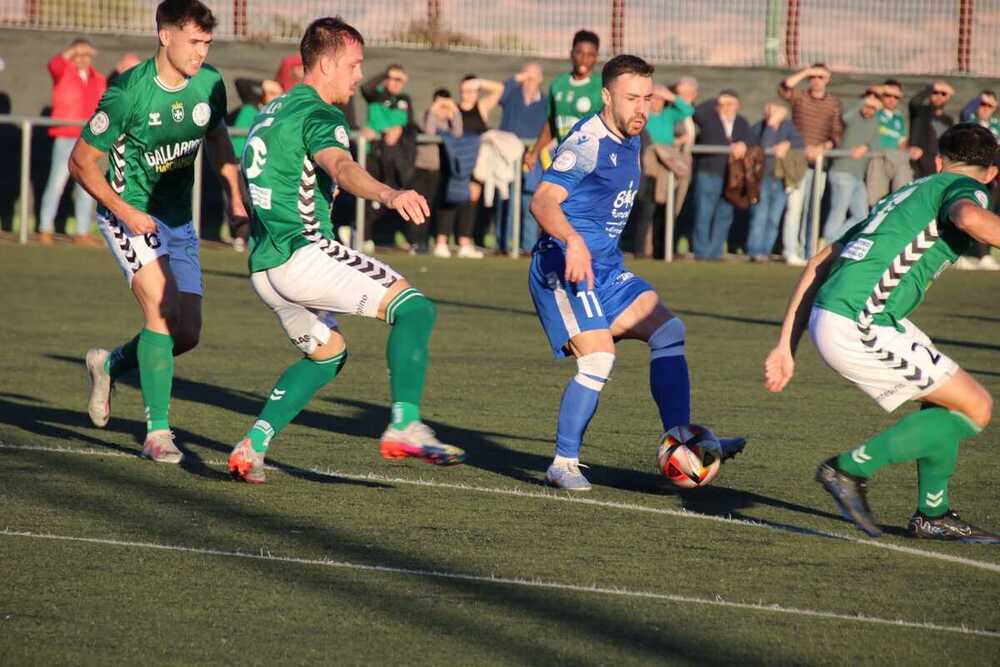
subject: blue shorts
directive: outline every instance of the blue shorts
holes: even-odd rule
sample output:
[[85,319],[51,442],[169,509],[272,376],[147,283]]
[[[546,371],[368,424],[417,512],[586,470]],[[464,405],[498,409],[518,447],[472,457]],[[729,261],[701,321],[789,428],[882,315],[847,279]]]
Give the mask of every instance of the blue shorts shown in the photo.
[[529,288],[536,311],[556,358],[567,356],[566,343],[574,336],[584,331],[607,329],[642,293],[653,290],[652,286],[626,269],[622,261],[606,264],[594,262],[595,283],[593,291],[588,291],[585,283],[568,283],[565,279],[565,251],[555,243],[539,243],[533,255],[529,277]]

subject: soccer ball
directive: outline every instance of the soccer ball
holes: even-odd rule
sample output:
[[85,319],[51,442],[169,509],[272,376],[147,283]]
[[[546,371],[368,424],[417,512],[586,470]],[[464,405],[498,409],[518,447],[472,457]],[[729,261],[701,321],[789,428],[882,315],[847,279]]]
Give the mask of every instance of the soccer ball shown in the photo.
[[721,462],[719,454],[721,447],[716,435],[707,427],[695,424],[673,427],[665,434],[657,455],[659,470],[676,486],[687,489],[706,486],[717,476]]

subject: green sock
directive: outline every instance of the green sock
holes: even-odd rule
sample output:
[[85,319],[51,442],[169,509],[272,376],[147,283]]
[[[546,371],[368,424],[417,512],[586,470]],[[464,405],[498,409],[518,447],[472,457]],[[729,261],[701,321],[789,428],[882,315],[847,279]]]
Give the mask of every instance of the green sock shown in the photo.
[[433,303],[416,289],[408,288],[396,296],[386,308],[386,320],[392,327],[387,343],[386,355],[390,376],[390,388],[393,405],[391,427],[404,428],[412,422],[420,419],[420,407],[428,362],[428,345],[436,317],[436,309]]
[[174,341],[172,336],[143,329],[138,337],[137,348],[137,355],[143,401],[145,406],[147,418],[147,430],[152,431],[170,428],[168,417],[174,367],[173,352]]
[[317,391],[326,384],[333,380],[346,362],[347,354],[345,351],[335,357],[321,361],[304,358],[299,360],[286,369],[275,385],[258,419],[244,437],[250,438],[253,449],[259,452],[266,451],[272,438],[283,430],[301,411]]
[[947,485],[955,466],[960,441],[978,433],[979,429],[964,415],[938,407],[915,411],[857,448],[839,455],[837,465],[843,472],[859,477],[868,478],[885,465],[917,460],[919,477],[919,495],[918,509],[929,516],[939,516],[949,510]]
[[105,372],[110,374],[112,381],[114,381],[130,371],[138,367],[138,349],[140,334],[111,351],[105,363]]

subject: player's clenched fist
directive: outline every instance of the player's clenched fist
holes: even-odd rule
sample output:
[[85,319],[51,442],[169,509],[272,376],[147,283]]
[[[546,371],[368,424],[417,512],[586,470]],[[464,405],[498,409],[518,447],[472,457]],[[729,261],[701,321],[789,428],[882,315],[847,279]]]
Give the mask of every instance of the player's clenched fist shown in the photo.
[[381,197],[383,204],[399,213],[404,220],[413,222],[417,224],[423,224],[430,215],[429,206],[425,198],[414,190],[390,190]]
[[151,216],[136,209],[132,209],[122,220],[125,226],[134,234],[150,234],[157,232],[157,227]]

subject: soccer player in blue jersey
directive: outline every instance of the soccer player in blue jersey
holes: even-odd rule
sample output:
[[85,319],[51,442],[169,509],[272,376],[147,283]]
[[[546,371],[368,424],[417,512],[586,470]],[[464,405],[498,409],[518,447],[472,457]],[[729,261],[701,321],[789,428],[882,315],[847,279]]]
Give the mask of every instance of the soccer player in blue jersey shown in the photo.
[[[534,249],[528,284],[537,313],[556,357],[575,356],[578,371],[566,386],[559,411],[555,457],[545,476],[552,486],[577,491],[592,489],[578,465],[583,433],[596,410],[599,394],[610,376],[615,359],[615,342],[624,339],[644,340],[651,348],[650,385],[665,431],[690,421],[690,383],[684,352],[685,331],[683,322],[668,309],[649,283],[625,269],[618,239],[628,220],[640,181],[640,134],[647,121],[653,92],[653,67],[638,57],[623,54],[610,60],[602,70],[603,111],[578,121],[559,148],[530,206],[544,232]],[[744,439],[722,440],[721,458],[731,458],[744,447]]]

